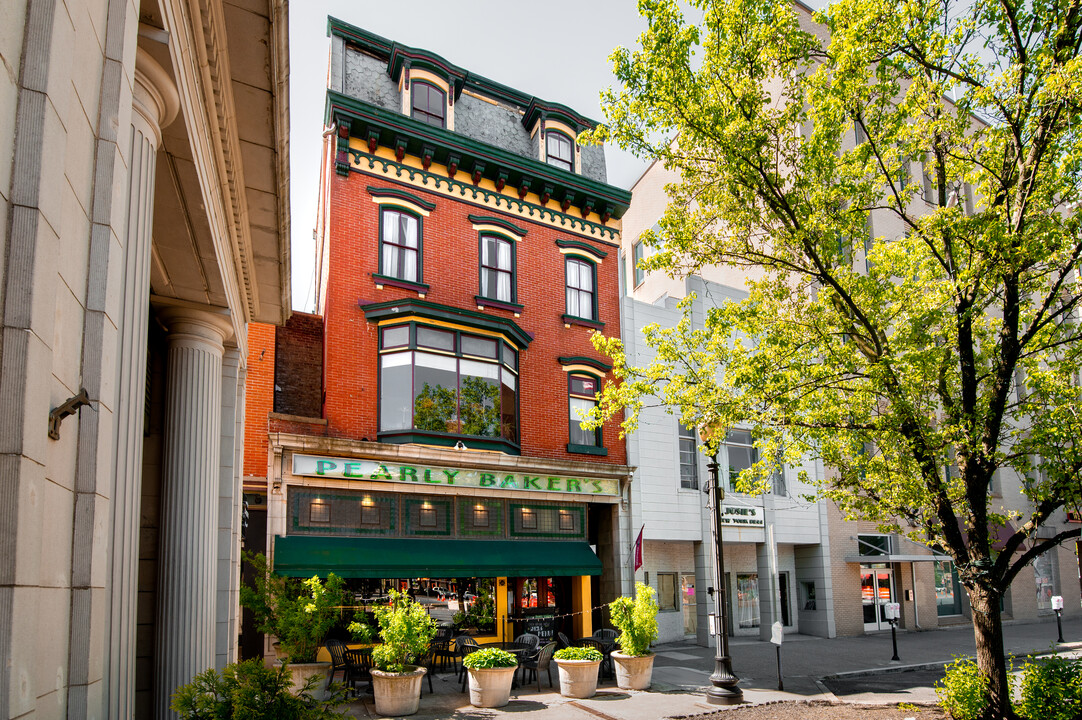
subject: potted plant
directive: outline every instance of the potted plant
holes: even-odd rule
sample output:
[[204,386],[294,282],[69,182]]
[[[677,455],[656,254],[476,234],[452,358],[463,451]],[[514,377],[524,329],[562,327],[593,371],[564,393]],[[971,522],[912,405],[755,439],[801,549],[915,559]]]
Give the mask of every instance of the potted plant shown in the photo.
[[562,696],[574,698],[592,698],[596,693],[599,666],[603,659],[601,652],[594,648],[584,647],[568,647],[557,651],[552,658],[557,664],[560,683],[560,692]]
[[418,712],[421,682],[426,671],[425,667],[415,667],[414,661],[426,653],[437,630],[436,624],[424,608],[406,594],[391,590],[389,604],[375,609],[374,613],[380,628],[382,643],[374,648],[372,654],[374,667],[371,671],[376,713],[385,716],[409,715]]
[[655,655],[649,650],[658,633],[657,614],[659,609],[654,597],[656,591],[642,583],[636,583],[635,600],[625,596],[615,599],[609,606],[611,622],[622,633],[615,639],[622,650],[611,653],[616,672],[617,686],[622,689],[644,690],[650,687]]
[[245,554],[245,559],[255,570],[254,585],[241,584],[239,603],[253,612],[256,627],[260,632],[277,638],[276,651],[292,672],[294,691],[298,693],[310,677],[327,674],[332,664],[328,662],[316,662],[317,655],[327,633],[340,618],[344,597],[343,580],[331,572],[325,582],[316,576],[302,581],[275,575],[269,568],[265,556]]
[[475,707],[492,708],[502,707],[508,704],[513,679],[518,665],[517,658],[509,652],[496,648],[484,648],[467,655],[463,660],[463,665],[469,672],[470,703]]

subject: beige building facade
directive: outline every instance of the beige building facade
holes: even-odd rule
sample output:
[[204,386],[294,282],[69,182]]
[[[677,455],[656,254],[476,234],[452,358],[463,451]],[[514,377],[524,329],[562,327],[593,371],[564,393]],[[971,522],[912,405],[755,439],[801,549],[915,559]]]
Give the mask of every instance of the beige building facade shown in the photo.
[[288,92],[287,13],[285,0],[172,0],[133,2],[98,0],[14,0],[0,14],[0,210],[4,252],[0,264],[0,687],[0,718],[168,718],[170,694],[197,673],[235,659],[241,518],[240,486],[248,322],[283,323],[289,312]]

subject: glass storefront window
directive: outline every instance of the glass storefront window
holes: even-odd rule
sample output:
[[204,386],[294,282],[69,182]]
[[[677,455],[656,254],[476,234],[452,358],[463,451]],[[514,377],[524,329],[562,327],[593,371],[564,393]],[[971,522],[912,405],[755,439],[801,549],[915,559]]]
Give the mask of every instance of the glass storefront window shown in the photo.
[[954,563],[950,561],[934,562],[935,588],[936,592],[937,614],[941,616],[960,615],[962,611],[962,604],[959,581],[955,570]]
[[760,613],[758,579],[757,574],[737,574],[737,580],[736,607],[737,627],[742,628],[757,628],[760,624]]

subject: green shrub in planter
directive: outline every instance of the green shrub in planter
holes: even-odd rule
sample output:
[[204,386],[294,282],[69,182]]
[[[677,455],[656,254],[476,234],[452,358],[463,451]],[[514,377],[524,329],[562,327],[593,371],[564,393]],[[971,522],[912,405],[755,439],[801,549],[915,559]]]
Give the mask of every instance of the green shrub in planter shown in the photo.
[[1065,659],[1055,655],[1040,661],[1030,657],[1024,666],[1018,687],[1020,696],[1014,710],[1028,720],[1075,720],[1082,717],[1082,661]]
[[635,599],[620,597],[609,604],[611,622],[622,633],[615,639],[624,654],[635,657],[640,657],[650,654],[650,645],[658,636],[657,616],[659,609],[655,599],[655,591],[650,587],[642,583],[636,583]]
[[558,660],[573,660],[602,661],[604,657],[601,652],[595,648],[587,647],[569,647],[556,651],[553,657]]
[[975,661],[969,658],[963,658],[947,665],[945,677],[935,685],[935,691],[944,710],[955,720],[975,720],[983,715],[990,702],[986,679],[981,675]]
[[219,675],[214,669],[209,669],[195,677],[192,682],[177,689],[172,698],[171,708],[184,720],[223,720],[233,718],[249,720],[335,720],[348,717],[333,709],[346,702],[344,687],[336,684],[330,697],[322,701],[314,698],[312,693],[323,680],[320,676],[311,677],[297,695],[291,694],[292,674],[286,665],[274,668],[265,666],[261,658],[227,665]]
[[518,662],[514,655],[498,648],[484,648],[467,655],[463,660],[463,666],[469,669],[483,669],[517,667]]
[[389,594],[391,602],[386,606],[378,607],[373,611],[380,626],[380,636],[383,642],[373,650],[372,657],[377,669],[385,672],[398,673],[407,672],[412,666],[412,661],[427,652],[431,641],[437,631],[436,623],[423,606],[410,598],[407,594],[391,590]]

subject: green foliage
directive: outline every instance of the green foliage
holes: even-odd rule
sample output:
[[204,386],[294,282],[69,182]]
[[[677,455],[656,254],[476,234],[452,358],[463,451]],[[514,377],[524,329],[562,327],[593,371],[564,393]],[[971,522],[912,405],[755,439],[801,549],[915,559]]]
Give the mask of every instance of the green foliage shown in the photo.
[[500,435],[500,411],[500,386],[484,378],[466,376],[462,381],[461,405],[462,433],[468,435],[495,437]]
[[380,635],[383,642],[373,649],[372,657],[377,668],[385,672],[402,673],[408,671],[414,661],[426,652],[437,630],[436,622],[430,617],[423,606],[410,598],[408,594],[391,590],[389,605],[377,607],[374,612],[380,627]]
[[624,653],[633,656],[643,656],[650,653],[650,645],[657,638],[658,630],[657,621],[658,607],[653,588],[637,582],[635,588],[635,600],[624,596],[617,598],[609,604],[611,623],[622,632],[616,640]]
[[602,653],[595,648],[589,647],[567,647],[559,650],[554,653],[553,658],[561,660],[583,660],[599,662],[604,659]]
[[1018,699],[1014,709],[1027,720],[1076,720],[1082,716],[1082,661],[1054,656],[1046,659],[1035,659],[1031,657],[1024,666],[1018,686]]
[[252,611],[257,629],[261,632],[277,637],[281,649],[292,663],[306,663],[314,661],[327,633],[339,619],[345,598],[342,579],[331,573],[325,583],[316,577],[301,581],[276,575],[269,569],[266,557],[261,554],[244,553],[244,561],[252,565],[255,571],[254,585],[242,584],[240,590],[240,604]]
[[495,579],[478,579],[477,586],[477,597],[471,603],[463,621],[465,625],[475,627],[483,631],[493,630],[495,626],[495,606],[494,589]]
[[976,720],[982,717],[990,702],[987,678],[982,675],[977,665],[972,659],[963,658],[947,665],[945,677],[935,685],[935,691],[944,710],[955,720]]
[[363,621],[363,617],[360,619],[356,619],[350,622],[347,628],[354,641],[364,644],[368,644],[373,642],[376,630],[370,625]]
[[219,675],[214,669],[209,669],[196,676],[191,683],[177,689],[172,698],[171,707],[182,720],[330,720],[347,717],[333,709],[347,702],[342,686],[334,685],[331,697],[323,701],[314,698],[313,694],[324,680],[319,675],[311,677],[297,695],[291,694],[292,678],[287,665],[275,668],[266,667],[260,658],[227,665]]
[[[1022,3],[1011,0],[835,0],[813,17],[797,2],[751,0],[639,0],[647,25],[637,48],[618,48],[611,57],[621,87],[602,94],[608,124],[580,137],[585,142],[610,139],[676,174],[665,215],[641,238],[657,251],[639,266],[678,278],[718,266],[742,275],[746,300],[688,297],[677,327],[645,329],[653,360],[641,367],[625,356],[620,340],[594,335],[595,345],[613,359],[615,383],[606,383],[593,424],[620,413],[631,431],[645,402],[678,408],[684,426],[713,429],[712,446],[733,426],[752,429],[761,460],[735,482],[740,492],[761,492],[780,462],[796,466],[815,456],[834,469],[818,488],[851,519],[865,519],[951,554],[964,586],[981,600],[973,615],[995,713],[1010,713],[997,601],[1019,571],[1040,554],[1079,534],[1079,527],[1040,531],[1058,511],[1082,505],[1082,391],[1074,379],[1082,369],[1078,265],[1082,245],[1082,28],[1074,3]],[[1023,477],[1020,504],[989,493],[995,472]],[[1009,520],[1014,534],[996,543]]]
[[421,391],[414,397],[414,427],[419,430],[439,432],[457,432],[457,391],[453,388],[448,388],[437,385],[433,386],[426,382]]
[[512,654],[498,648],[482,648],[481,650],[475,651],[466,656],[463,660],[463,665],[469,669],[480,669],[517,667],[517,658]]

